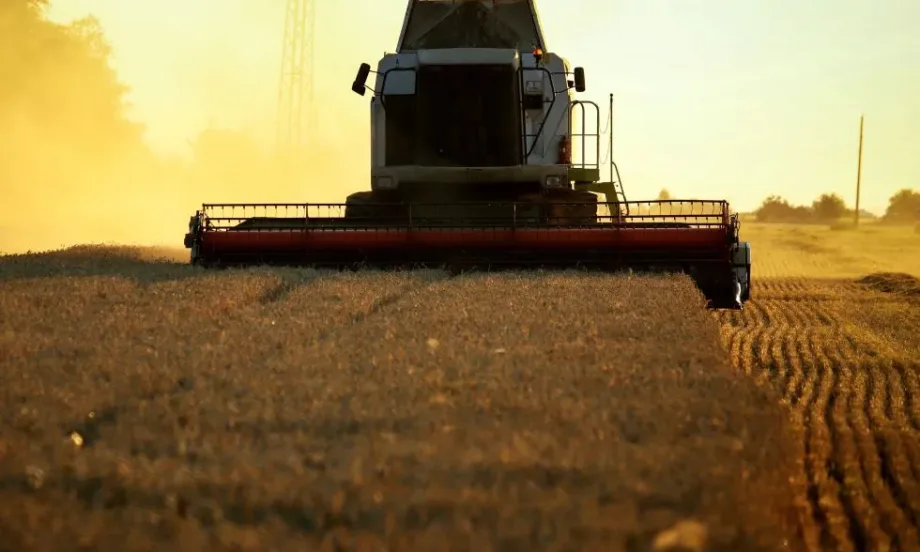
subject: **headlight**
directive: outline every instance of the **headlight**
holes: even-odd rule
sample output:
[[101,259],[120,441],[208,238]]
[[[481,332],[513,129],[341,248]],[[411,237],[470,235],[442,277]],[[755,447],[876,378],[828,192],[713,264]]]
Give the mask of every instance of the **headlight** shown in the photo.
[[376,178],[376,187],[379,189],[386,189],[388,190],[396,188],[396,184],[395,180],[391,177],[387,176],[381,176]]
[[563,177],[558,175],[552,175],[546,177],[544,183],[545,187],[550,188],[558,188],[562,187],[564,183],[563,181]]

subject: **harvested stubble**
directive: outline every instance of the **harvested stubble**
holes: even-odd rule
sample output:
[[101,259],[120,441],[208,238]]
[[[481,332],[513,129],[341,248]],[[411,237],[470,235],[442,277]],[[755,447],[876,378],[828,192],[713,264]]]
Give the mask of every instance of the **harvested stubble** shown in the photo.
[[805,459],[800,479],[806,484],[799,493],[808,499],[809,516],[804,517],[803,531],[810,551],[920,550],[920,332],[920,296],[916,294],[918,279],[906,274],[875,274],[856,280],[816,280],[789,278],[761,281],[756,298],[743,313],[721,313],[723,336],[738,369],[772,383],[782,394],[801,437],[797,455]]
[[299,549],[402,550],[650,550],[681,542],[689,549],[772,550],[791,535],[795,512],[789,476],[797,472],[781,413],[770,393],[728,367],[718,343],[718,331],[688,279],[593,276],[584,274],[476,275],[451,278],[440,272],[337,274],[288,269],[206,273],[176,264],[146,262],[141,254],[102,249],[55,256],[0,259],[0,414],[0,540],[17,549],[49,550],[77,544],[102,550]]
[[920,243],[907,227],[868,223],[851,232],[834,232],[816,225],[745,224],[741,233],[758,253],[754,298],[743,313],[717,313],[722,322],[724,339],[736,368],[772,384],[783,396],[800,439],[798,456],[805,459],[799,479],[805,483],[800,492],[811,514],[803,519],[803,530],[810,550],[920,550],[920,331]]
[[858,230],[844,232],[834,231],[825,226],[813,225],[746,223],[741,228],[741,238],[750,242],[757,256],[755,260],[755,286],[766,279],[783,278],[806,278],[816,280],[825,280],[837,278],[857,279],[869,274],[881,272],[898,272],[920,276],[920,240],[906,227],[867,223],[859,226]]

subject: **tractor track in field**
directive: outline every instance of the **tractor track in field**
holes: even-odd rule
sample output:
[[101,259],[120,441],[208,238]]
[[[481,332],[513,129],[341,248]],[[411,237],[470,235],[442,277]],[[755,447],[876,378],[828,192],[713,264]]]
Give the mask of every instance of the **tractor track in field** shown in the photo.
[[[757,296],[744,311],[717,313],[723,329],[723,341],[736,368],[758,380],[770,382],[781,394],[799,434],[804,517],[801,529],[811,550],[904,550],[920,548],[920,365],[910,353],[886,345],[885,339],[873,334],[870,326],[861,322],[860,314],[895,303],[883,294],[867,294],[867,289],[849,282],[820,282],[779,278],[762,282]],[[891,325],[901,321],[891,318]]]

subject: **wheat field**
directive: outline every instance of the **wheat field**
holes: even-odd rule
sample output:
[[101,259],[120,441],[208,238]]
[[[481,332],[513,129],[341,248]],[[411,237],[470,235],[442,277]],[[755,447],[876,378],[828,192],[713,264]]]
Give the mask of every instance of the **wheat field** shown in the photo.
[[289,269],[206,272],[186,266],[181,251],[88,246],[46,254],[0,257],[0,538],[16,550],[52,550],[67,544],[102,550],[826,550],[908,550],[918,548],[920,449],[920,347],[916,284],[920,251],[918,234],[882,227],[837,232],[826,228],[747,224],[741,234],[754,245],[754,298],[742,312],[707,312],[689,279],[552,273],[453,276],[436,271],[405,273],[336,273]]
[[731,369],[719,344],[719,332],[690,281],[682,278],[633,278],[561,273],[451,276],[441,272],[336,274],[303,270],[256,269],[209,274],[178,264],[149,262],[154,252],[104,248],[80,248],[61,253],[4,260],[0,331],[3,436],[0,442],[0,530],[21,549],[51,549],[71,541],[99,549],[223,549],[480,550],[632,550],[707,543],[712,549],[774,549],[795,527],[793,441],[775,394]]
[[920,236],[907,229],[867,225],[858,231],[803,226],[750,224],[741,237],[752,242],[755,256],[755,298],[744,312],[716,314],[733,365],[756,380],[765,381],[780,392],[796,429],[804,511],[802,528],[809,550],[918,550],[920,544],[920,348]]

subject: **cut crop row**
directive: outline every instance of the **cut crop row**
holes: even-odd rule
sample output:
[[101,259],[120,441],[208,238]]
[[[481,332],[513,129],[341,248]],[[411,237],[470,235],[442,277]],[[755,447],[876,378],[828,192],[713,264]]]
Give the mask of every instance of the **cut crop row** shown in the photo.
[[910,359],[910,350],[917,344],[905,343],[900,349],[890,346],[890,340],[876,332],[885,330],[879,322],[889,314],[888,324],[901,323],[890,300],[847,282],[767,281],[761,285],[760,298],[741,313],[720,313],[724,341],[737,368],[762,380],[768,380],[782,393],[792,418],[800,429],[806,490],[811,515],[803,527],[813,550],[905,549],[918,542],[920,498],[917,476],[920,471],[920,441],[916,423],[920,388],[917,384],[918,364]]

